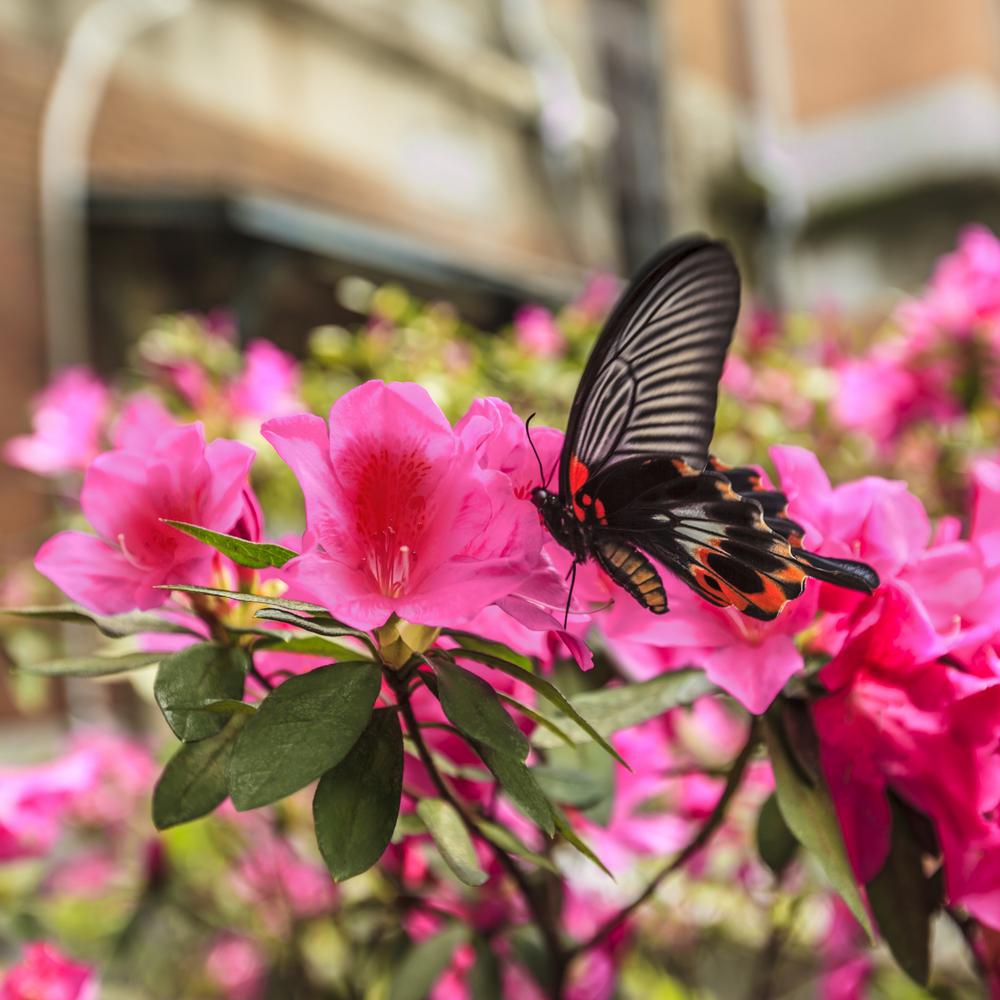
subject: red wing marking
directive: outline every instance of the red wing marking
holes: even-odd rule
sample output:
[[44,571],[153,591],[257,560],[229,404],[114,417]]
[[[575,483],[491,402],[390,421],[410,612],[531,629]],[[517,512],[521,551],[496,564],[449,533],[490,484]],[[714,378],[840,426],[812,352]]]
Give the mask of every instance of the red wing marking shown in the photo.
[[569,476],[570,494],[574,513],[578,520],[585,521],[585,513],[577,501],[577,494],[586,482],[589,476],[589,468],[575,456],[571,456],[569,467]]

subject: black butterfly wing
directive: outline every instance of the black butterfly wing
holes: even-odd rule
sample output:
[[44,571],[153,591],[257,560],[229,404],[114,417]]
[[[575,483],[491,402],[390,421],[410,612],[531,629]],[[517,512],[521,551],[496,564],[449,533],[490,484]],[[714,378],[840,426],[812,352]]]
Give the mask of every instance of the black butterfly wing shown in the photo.
[[[787,499],[781,492],[764,488],[755,469],[729,469],[711,458],[709,468],[700,473],[680,459],[633,459],[606,467],[573,498],[595,530],[595,554],[603,568],[640,603],[657,613],[667,609],[654,584],[648,580],[647,564],[633,553],[656,560],[709,602],[719,607],[734,606],[744,614],[762,620],[773,620],[788,601],[800,596],[807,576],[868,593],[878,587],[878,575],[864,563],[818,556],[802,548],[802,528],[786,516]],[[608,567],[607,551],[618,553]]]
[[808,572],[797,560],[788,542],[767,524],[760,504],[737,494],[724,474],[711,470],[699,472],[680,459],[650,459],[617,463],[604,471],[587,487],[594,489],[588,510],[604,513],[600,523],[607,535],[635,548],[660,563],[710,603],[719,607],[732,606],[749,616],[763,620],[774,619],[788,601],[800,595]]
[[596,343],[582,377],[572,406],[560,464],[560,492],[567,500],[610,462],[647,457],[677,456],[696,469],[704,468],[713,431],[719,379],[739,308],[740,280],[732,255],[724,245],[698,236],[672,242],[653,258],[634,279],[614,309]]
[[723,473],[740,496],[753,500],[761,506],[766,525],[787,540],[796,560],[805,566],[808,575],[824,582],[870,594],[879,587],[880,581],[877,572],[864,562],[823,556],[810,552],[803,547],[804,528],[789,517],[787,511],[788,499],[782,492],[764,487],[759,471],[750,467],[728,467],[711,455],[709,463],[713,470]]

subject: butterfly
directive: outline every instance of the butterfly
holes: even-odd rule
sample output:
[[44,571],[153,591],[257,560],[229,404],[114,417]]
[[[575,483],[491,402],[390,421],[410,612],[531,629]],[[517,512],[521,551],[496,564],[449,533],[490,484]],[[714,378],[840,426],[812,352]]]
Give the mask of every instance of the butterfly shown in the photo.
[[747,467],[729,468],[710,455],[719,380],[739,309],[741,280],[733,256],[725,244],[693,235],[668,244],[646,264],[625,290],[596,341],[573,400],[560,459],[558,493],[537,486],[530,495],[552,537],[573,555],[573,582],[577,566],[593,558],[612,580],[655,615],[668,612],[668,601],[658,566],[666,568],[713,606],[732,607],[753,618],[769,621],[803,591],[807,576],[869,594],[880,585],[876,572],[863,562],[819,556],[802,548],[804,529],[788,517],[786,495],[765,486],[758,471]]

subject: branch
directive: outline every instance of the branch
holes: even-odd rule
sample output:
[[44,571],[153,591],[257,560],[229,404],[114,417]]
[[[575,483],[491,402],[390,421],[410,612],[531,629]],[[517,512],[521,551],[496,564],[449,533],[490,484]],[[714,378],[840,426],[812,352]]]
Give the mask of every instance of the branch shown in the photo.
[[661,869],[639,895],[607,920],[586,940],[573,946],[569,951],[571,959],[597,946],[613,933],[628,917],[654,894],[665,879],[682,867],[708,843],[725,818],[729,803],[739,788],[757,742],[756,723],[754,718],[744,746],[730,768],[725,786],[712,811],[695,834],[676,856]]
[[468,814],[466,806],[453,791],[439,771],[425,742],[410,701],[410,691],[406,682],[398,679],[394,672],[386,671],[390,684],[396,694],[400,709],[417,752],[431,780],[441,797],[455,809],[469,833],[487,844],[506,873],[516,885],[542,935],[553,964],[554,973],[550,996],[554,1000],[562,1000],[562,982],[568,960],[568,954],[544,904],[523,872],[509,854],[483,831]]

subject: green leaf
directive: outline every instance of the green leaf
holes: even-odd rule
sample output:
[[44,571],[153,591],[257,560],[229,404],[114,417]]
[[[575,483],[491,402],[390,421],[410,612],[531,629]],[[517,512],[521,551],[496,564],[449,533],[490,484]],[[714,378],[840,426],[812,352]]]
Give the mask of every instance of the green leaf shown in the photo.
[[455,630],[445,630],[445,634],[451,637],[463,648],[473,650],[503,659],[527,671],[534,671],[534,666],[532,660],[500,642],[484,639],[471,633]]
[[465,649],[458,649],[450,652],[457,656],[468,658],[499,670],[527,684],[571,719],[608,753],[628,769],[627,764],[605,738],[586,720],[579,713],[560,691],[548,681],[505,660],[491,655]]
[[255,618],[288,624],[321,636],[334,637],[350,636],[361,641],[374,652],[374,647],[370,637],[366,633],[340,623],[328,615],[310,617],[280,609],[264,608],[256,613]]
[[402,733],[397,713],[392,709],[381,708],[374,711],[367,727],[344,759],[321,778],[313,800],[313,812],[317,842],[328,869],[335,880],[342,881],[367,870],[378,861],[392,838],[399,811],[403,777],[403,750]]
[[427,798],[419,801],[416,806],[416,812],[427,828],[443,858],[456,877],[466,884],[474,887],[484,884],[488,876],[479,865],[474,846],[460,815],[452,805],[443,799]]
[[[607,736],[658,716],[669,709],[688,704],[716,689],[701,670],[681,669],[666,673],[646,681],[581,693],[572,698],[573,707],[601,734]],[[584,743],[593,739],[582,728],[559,717],[556,721],[574,743]],[[532,736],[532,744],[543,749],[559,746],[559,738],[550,732],[536,731]]]
[[590,808],[603,801],[606,793],[600,782],[591,775],[580,770],[548,765],[536,765],[530,770],[546,795],[554,801],[580,809]]
[[210,546],[239,565],[252,568],[280,567],[299,554],[294,551],[274,543],[259,543],[222,533],[184,522],[161,518],[164,523]]
[[152,803],[153,822],[157,829],[164,829],[199,818],[213,811],[227,797],[227,770],[234,743],[246,720],[246,715],[232,715],[222,732],[196,743],[182,744],[168,762],[154,789]]
[[890,796],[892,812],[892,835],[890,852],[882,869],[867,885],[868,896],[878,927],[896,961],[906,974],[922,986],[926,986],[930,976],[930,947],[931,919],[937,907],[934,891],[924,872],[923,853],[910,821],[908,811],[894,796]]
[[388,1000],[425,1000],[430,994],[435,983],[450,965],[456,949],[468,939],[468,930],[461,924],[453,923],[437,934],[419,943],[408,952],[397,969],[390,988]]
[[499,752],[524,760],[530,749],[528,740],[501,704],[494,690],[485,680],[444,658],[433,661],[438,680],[437,693],[446,716],[464,735]]
[[793,835],[816,858],[827,877],[873,942],[876,937],[849,862],[830,793],[821,780],[811,780],[794,757],[779,716],[775,714],[765,718],[764,731],[774,774],[777,800],[783,817]]
[[756,831],[757,848],[762,861],[776,876],[780,876],[794,858],[799,846],[798,842],[786,823],[779,806],[776,795],[772,793],[763,804],[758,815]]
[[522,812],[550,837],[555,833],[555,818],[552,807],[532,773],[522,761],[515,757],[499,752],[488,746],[476,743],[475,748],[508,796]]
[[218,597],[245,603],[259,604],[270,607],[299,612],[327,614],[326,609],[318,605],[309,603],[281,598],[200,586],[179,584],[164,584],[153,588],[159,589]]
[[198,635],[194,630],[151,613],[137,612],[110,616],[98,615],[74,603],[47,607],[0,608],[0,614],[26,618],[95,625],[101,633],[111,638],[118,638],[147,633],[164,633]]
[[276,652],[323,656],[332,661],[355,660],[365,657],[365,650],[358,650],[329,640],[318,635],[300,636],[291,635],[287,637],[272,634],[255,644],[254,649]]
[[501,692],[497,692],[498,696],[502,702],[514,708],[520,713],[533,721],[538,725],[550,731],[561,744],[571,747],[575,745],[571,737],[557,724],[553,720],[515,699]]
[[557,867],[550,859],[532,850],[511,831],[506,827],[477,816],[473,820],[477,828],[484,836],[509,853],[520,857],[555,874],[559,874]]
[[177,737],[186,742],[201,740],[218,732],[226,723],[226,718],[214,710],[206,710],[205,703],[222,700],[238,700],[242,698],[248,663],[247,653],[241,649],[210,643],[201,643],[164,657],[161,661],[154,686],[154,697],[167,722]]
[[476,1000],[503,1000],[501,967],[498,959],[491,949],[488,942],[480,937],[474,941],[475,961],[468,974],[467,987],[468,995]]
[[160,662],[168,653],[162,652],[134,652],[115,656],[98,654],[53,660],[32,664],[18,664],[17,668],[20,672],[45,676],[98,677],[114,675],[149,666]]
[[554,809],[556,828],[563,838],[580,853],[598,867],[614,881],[614,876],[592,849],[579,835],[572,826],[563,812],[559,808]]
[[238,739],[230,765],[230,786],[233,803],[241,811],[268,804],[291,794],[319,777],[342,760],[367,726],[381,683],[381,670],[369,660],[328,665],[285,681],[262,701]]

